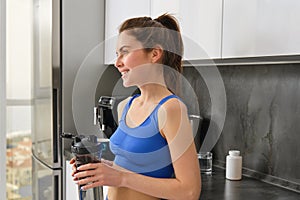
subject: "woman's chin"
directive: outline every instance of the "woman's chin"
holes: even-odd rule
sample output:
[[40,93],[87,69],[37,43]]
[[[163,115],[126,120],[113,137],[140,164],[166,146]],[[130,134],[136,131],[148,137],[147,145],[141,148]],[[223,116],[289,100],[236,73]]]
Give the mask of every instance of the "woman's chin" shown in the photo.
[[130,87],[135,86],[135,85],[129,82],[123,80],[123,86],[126,88]]

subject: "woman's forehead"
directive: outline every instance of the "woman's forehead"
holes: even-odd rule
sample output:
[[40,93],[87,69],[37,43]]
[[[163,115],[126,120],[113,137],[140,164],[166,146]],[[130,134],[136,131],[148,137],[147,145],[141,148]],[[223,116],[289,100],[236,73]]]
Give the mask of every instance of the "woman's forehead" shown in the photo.
[[130,35],[127,31],[124,31],[120,33],[118,37],[117,45],[117,49],[121,48],[123,46],[141,47],[142,47],[142,43],[137,40],[134,36]]

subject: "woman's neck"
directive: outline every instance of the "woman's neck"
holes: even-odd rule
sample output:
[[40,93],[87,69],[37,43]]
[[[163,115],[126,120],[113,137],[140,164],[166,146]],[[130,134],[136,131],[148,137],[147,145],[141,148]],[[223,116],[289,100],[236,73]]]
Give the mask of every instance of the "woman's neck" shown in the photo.
[[145,102],[153,101],[154,102],[160,101],[162,98],[171,94],[172,94],[167,88],[166,86],[157,84],[148,84],[141,87],[139,88],[141,92],[141,96],[139,97],[140,101]]

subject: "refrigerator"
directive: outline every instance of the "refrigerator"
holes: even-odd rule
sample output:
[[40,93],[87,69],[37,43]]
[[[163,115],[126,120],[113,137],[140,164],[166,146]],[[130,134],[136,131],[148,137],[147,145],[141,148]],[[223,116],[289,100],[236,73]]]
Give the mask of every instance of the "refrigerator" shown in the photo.
[[94,120],[93,111],[99,95],[95,90],[99,90],[99,78],[106,68],[103,63],[104,17],[104,10],[105,4],[104,0],[90,0],[86,1],[78,0],[33,0],[33,39],[34,43],[33,68],[33,72],[32,128],[32,191],[34,200],[62,200],[66,199],[66,178],[71,175],[66,174],[67,155],[70,150],[71,142],[61,138],[62,133],[66,132],[74,134],[91,134],[102,135],[98,126],[94,125]]

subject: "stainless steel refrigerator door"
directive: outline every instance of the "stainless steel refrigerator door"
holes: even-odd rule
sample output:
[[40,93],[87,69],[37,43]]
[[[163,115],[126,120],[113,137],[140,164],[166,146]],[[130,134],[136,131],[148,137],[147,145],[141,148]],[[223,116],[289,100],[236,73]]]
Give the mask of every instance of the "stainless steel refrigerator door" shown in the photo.
[[33,155],[32,160],[32,171],[33,169],[32,178],[32,182],[33,200],[62,200],[62,169],[58,169],[54,170],[48,167],[42,163],[35,157]]
[[60,128],[60,108],[61,104],[60,67],[60,0],[34,0],[34,42],[33,93],[33,104],[32,137],[33,143],[32,147],[33,153],[40,161],[52,168],[59,168],[62,166],[61,161],[61,140],[59,136]]

